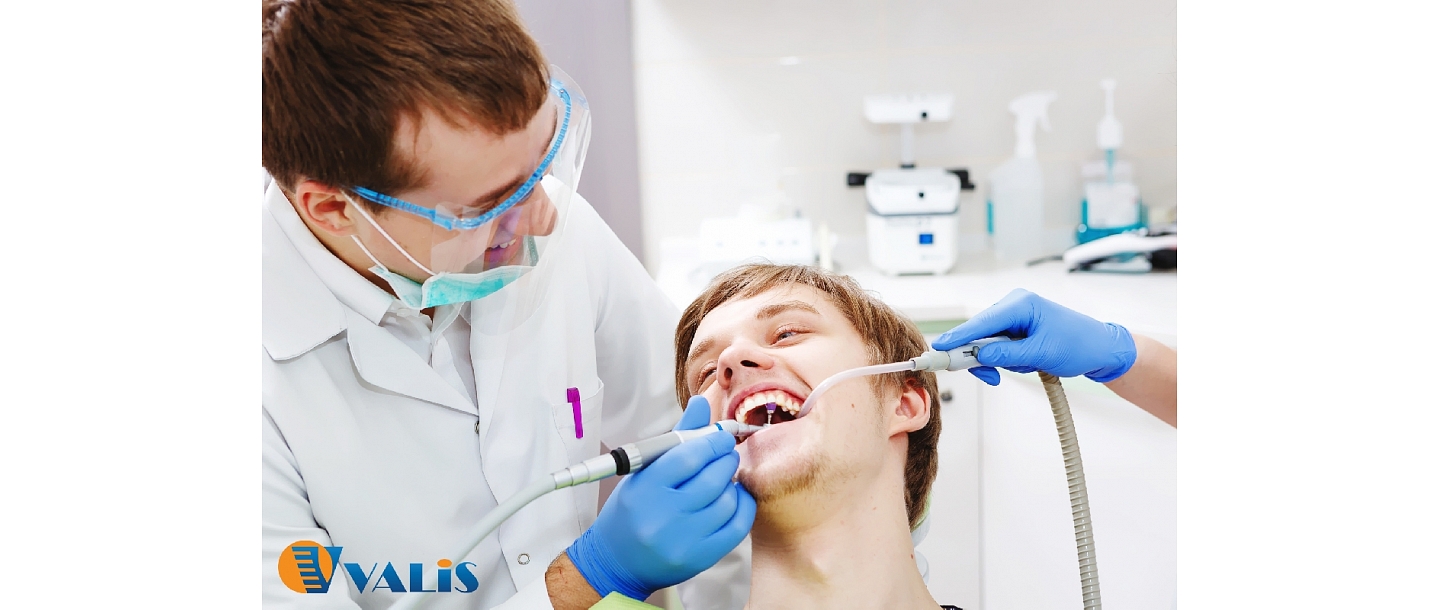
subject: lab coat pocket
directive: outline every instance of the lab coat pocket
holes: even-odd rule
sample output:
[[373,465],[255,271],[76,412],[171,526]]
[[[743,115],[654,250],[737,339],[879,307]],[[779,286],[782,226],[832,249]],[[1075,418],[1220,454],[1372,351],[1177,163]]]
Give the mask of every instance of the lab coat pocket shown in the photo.
[[592,382],[564,389],[559,402],[552,403],[552,414],[555,425],[565,447],[571,463],[575,463],[598,455],[600,444],[600,433],[603,398],[603,382],[596,377]]

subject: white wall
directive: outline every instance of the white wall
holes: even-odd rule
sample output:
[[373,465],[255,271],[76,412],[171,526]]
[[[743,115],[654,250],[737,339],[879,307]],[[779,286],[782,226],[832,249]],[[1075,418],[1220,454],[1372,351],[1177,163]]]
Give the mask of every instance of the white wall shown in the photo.
[[[1037,376],[1005,373],[1001,385],[993,388],[976,382],[980,402],[981,472],[981,610],[1080,608],[1081,600],[1078,562],[1064,465],[1052,413]],[[1169,610],[1177,601],[1177,430],[1114,395],[1102,385],[1079,377],[1063,380],[1081,452],[1090,503],[1101,598],[1108,610]]]
[[1014,152],[1013,117],[1006,108],[1011,98],[1047,88],[1059,92],[1049,111],[1053,132],[1040,132],[1036,146],[1047,178],[1046,226],[1052,239],[1065,237],[1079,220],[1080,163],[1101,158],[1094,135],[1105,105],[1099,79],[1117,78],[1115,111],[1126,132],[1119,158],[1133,161],[1142,199],[1152,206],[1152,219],[1169,217],[1176,204],[1176,9],[1174,1],[1103,0],[1085,3],[1061,0],[951,1],[933,0],[634,0],[632,5],[641,187],[647,267],[657,270],[662,237],[693,235],[702,217],[733,214],[747,197],[776,186],[805,214],[842,234],[863,234],[864,193],[845,187],[845,172],[895,166],[898,162],[898,131],[864,121],[860,101],[868,93],[947,91],[956,96],[954,121],[917,128],[916,153],[920,166],[967,167],[980,189],[962,200],[962,230],[975,239],[984,234],[984,176]]
[[639,198],[630,5],[628,0],[514,0],[532,34],[540,44],[547,60],[559,66],[575,79],[587,96],[592,112],[591,142],[578,191],[595,209],[628,248],[638,257],[643,257],[642,225]]

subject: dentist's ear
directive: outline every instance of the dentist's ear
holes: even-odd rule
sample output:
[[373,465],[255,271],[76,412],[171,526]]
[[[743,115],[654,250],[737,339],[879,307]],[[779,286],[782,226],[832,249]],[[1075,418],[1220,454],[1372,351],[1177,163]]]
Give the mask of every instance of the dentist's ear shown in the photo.
[[890,434],[914,432],[923,428],[928,424],[930,417],[930,396],[923,386],[913,380],[907,380],[903,389],[893,403],[895,407],[890,419]]
[[314,180],[302,180],[297,186],[294,192],[288,194],[298,213],[309,224],[337,237],[346,237],[354,233],[355,220],[344,196],[338,189]]

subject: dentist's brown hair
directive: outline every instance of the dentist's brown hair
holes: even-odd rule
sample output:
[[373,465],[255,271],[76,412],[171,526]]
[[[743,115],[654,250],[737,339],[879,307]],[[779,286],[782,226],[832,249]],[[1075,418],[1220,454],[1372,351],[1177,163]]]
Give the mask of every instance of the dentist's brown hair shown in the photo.
[[[262,98],[261,163],[281,187],[293,190],[301,179],[312,179],[339,189],[360,186],[391,194],[422,185],[427,178],[395,141],[404,118],[418,123],[425,110],[432,110],[456,128],[475,126],[500,136],[524,129],[548,96],[548,69],[542,53],[509,0],[263,0],[261,60]],[[366,201],[372,213],[384,213],[388,208]]]
[[[815,267],[795,265],[752,264],[737,267],[719,275],[683,312],[677,328],[675,344],[675,379],[678,404],[685,405],[692,395],[685,374],[685,364],[699,324],[714,309],[731,300],[753,297],[773,289],[791,285],[810,286],[825,295],[850,323],[865,342],[871,365],[909,360],[929,349],[922,334],[912,322],[863,289],[850,277],[826,272]],[[907,516],[912,529],[918,524],[925,511],[925,502],[938,470],[938,439],[941,429],[941,414],[935,373],[910,371],[872,377],[874,390],[914,387],[925,390],[930,402],[930,419],[925,427],[909,433],[905,472]]]

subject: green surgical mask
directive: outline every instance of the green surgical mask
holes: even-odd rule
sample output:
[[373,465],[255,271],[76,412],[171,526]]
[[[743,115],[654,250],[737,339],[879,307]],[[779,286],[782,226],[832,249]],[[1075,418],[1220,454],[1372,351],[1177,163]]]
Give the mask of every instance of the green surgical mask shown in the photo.
[[[355,235],[350,236],[375,265],[369,269],[388,283],[399,299],[408,307],[419,310],[446,305],[474,301],[493,294],[521,277],[534,267],[526,265],[508,265],[476,273],[459,273],[443,272],[436,274],[413,258],[371,218],[362,206],[356,205],[356,209],[385,239],[412,263],[431,275],[422,283],[418,283],[385,267]],[[527,260],[533,261],[538,258],[533,237],[524,236],[523,241],[529,255]]]
[[[388,283],[402,302],[413,309],[422,309],[477,300],[496,292],[518,279],[531,269],[530,267],[508,266],[477,273],[441,273],[430,277],[422,284],[387,269],[376,261],[376,265],[369,269]],[[527,247],[533,248],[532,238],[527,237]]]

